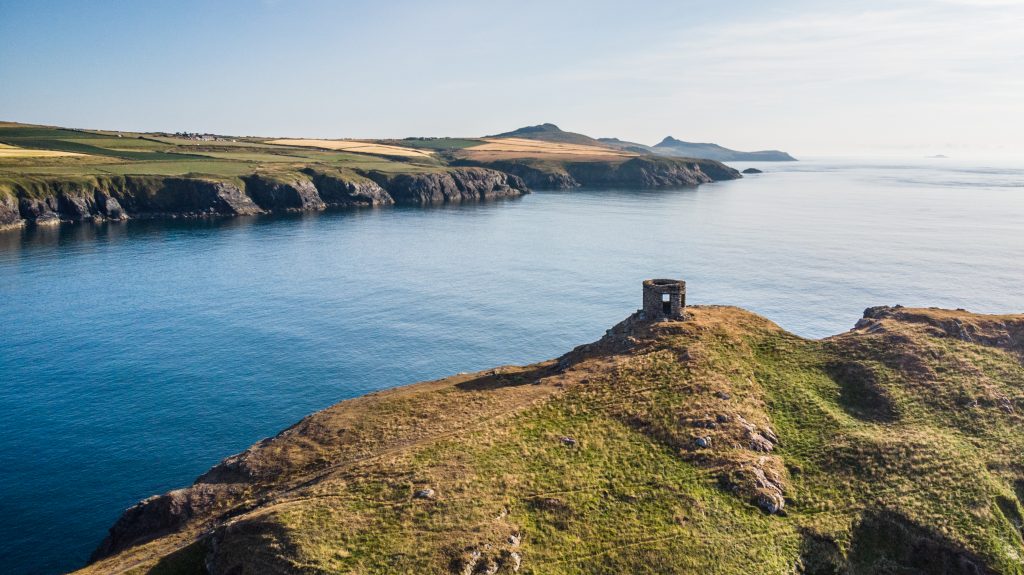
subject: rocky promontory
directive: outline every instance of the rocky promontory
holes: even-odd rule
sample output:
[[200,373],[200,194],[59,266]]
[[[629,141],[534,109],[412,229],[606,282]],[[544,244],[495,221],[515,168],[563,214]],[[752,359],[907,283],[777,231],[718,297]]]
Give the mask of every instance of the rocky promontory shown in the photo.
[[686,159],[649,156],[633,156],[622,160],[555,161],[529,158],[501,160],[486,162],[462,161],[459,165],[480,165],[518,176],[530,187],[536,189],[566,189],[583,186],[594,187],[663,187],[692,186],[717,181],[735,179],[742,177],[738,171],[714,160]]
[[515,197],[530,192],[525,183],[518,177],[490,169],[474,167],[457,167],[401,173],[368,172],[364,175],[350,170],[312,166],[296,170],[266,170],[235,178],[196,175],[171,177],[155,176],[29,176],[0,179],[0,228],[15,227],[24,223],[42,224],[139,218],[233,216],[280,212],[316,211],[330,208],[476,201]]
[[685,307],[683,319],[651,321],[638,312],[612,328],[601,339],[553,360],[526,366],[508,366],[382,391],[334,405],[218,464],[189,487],[149,498],[130,508],[112,528],[83,573],[154,572],[221,574],[306,572],[464,574],[487,573],[938,573],[964,575],[1021,572],[1024,477],[1019,455],[1024,448],[1024,315],[979,315],[959,310],[870,307],[852,331],[821,340],[805,340],[750,312],[729,306]]
[[397,203],[414,204],[424,204],[472,201],[517,197],[528,192],[528,187],[521,178],[497,170],[474,167],[465,167],[441,172],[405,173],[398,174],[378,172],[369,172],[368,177],[388,191]]

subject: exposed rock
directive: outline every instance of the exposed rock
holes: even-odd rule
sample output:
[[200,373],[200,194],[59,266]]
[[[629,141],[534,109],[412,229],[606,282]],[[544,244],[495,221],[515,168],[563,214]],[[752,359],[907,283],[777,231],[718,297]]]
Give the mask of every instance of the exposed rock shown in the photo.
[[482,168],[465,167],[441,171],[404,174],[394,174],[379,172],[371,172],[368,176],[386,190],[397,204],[427,204],[483,200],[514,197],[528,193],[528,188],[520,178],[494,170]]
[[528,160],[500,160],[486,164],[489,167],[516,176],[522,179],[527,186],[534,189],[568,189],[581,186],[579,182],[562,167],[539,162],[535,163]]
[[711,446],[711,437],[700,437],[695,440],[696,445],[701,448],[707,448]]
[[38,223],[56,222],[60,219],[58,215],[59,201],[55,195],[41,198],[25,197],[19,198],[19,212],[22,218],[26,220]]
[[93,219],[93,215],[99,215],[100,211],[95,200],[95,194],[91,193],[87,193],[80,195],[75,194],[61,193],[58,197],[58,211],[61,215],[62,219],[65,219],[76,222],[84,221]]
[[436,495],[435,490],[430,488],[426,488],[415,491],[413,497],[417,499],[434,499]]
[[206,512],[216,504],[217,498],[226,494],[216,486],[204,486],[198,485],[188,489],[181,489],[148,498],[127,509],[113,526],[109,530],[108,535],[93,553],[90,560],[94,561],[110,555],[127,548],[179,530],[193,517]]
[[303,174],[274,174],[256,173],[242,178],[246,184],[246,192],[260,208],[269,211],[313,211],[325,209],[326,205],[319,194],[317,189],[309,178]]
[[22,219],[19,210],[18,200],[12,195],[8,195],[0,192],[0,229],[21,225]]
[[635,157],[621,163],[605,162],[579,162],[566,164],[565,168],[574,179],[584,185],[591,186],[633,186],[652,187],[691,186],[721,180],[740,178],[739,172],[720,163],[708,160],[689,160],[654,157]]
[[231,181],[208,178],[176,177],[165,178],[157,177],[130,176],[119,180],[103,183],[109,186],[108,192],[129,215],[142,217],[177,215],[193,216],[210,215],[251,215],[263,212],[244,192],[239,184]]
[[759,174],[763,173],[763,171],[756,168],[749,168],[743,169],[741,173],[746,174]]
[[576,439],[569,437],[561,437],[560,439],[563,444],[570,447],[574,447],[578,444],[577,443]]
[[499,160],[483,163],[464,160],[456,163],[463,165],[482,165],[521,177],[530,187],[538,189],[566,189],[581,186],[604,187],[612,186],[635,187],[656,187],[691,186],[714,181],[734,179],[742,177],[739,172],[716,161],[652,156],[638,156],[626,160],[559,162],[533,159]]
[[111,197],[101,190],[96,190],[95,195],[95,204],[100,213],[108,219],[115,220],[127,219],[127,215],[120,204],[115,198]]
[[394,199],[379,185],[371,179],[340,169],[331,170],[311,167],[301,170],[310,177],[324,203],[330,207],[345,207],[390,205],[395,203]]
[[728,471],[719,479],[723,487],[741,497],[747,498],[750,502],[768,514],[778,514],[782,512],[785,506],[785,482],[783,478],[785,472],[781,460],[773,456],[762,456],[755,459],[742,463]]
[[771,452],[774,448],[774,444],[765,437],[760,434],[752,432],[748,432],[749,446],[751,450],[762,452]]
[[1013,316],[980,316],[961,310],[952,311],[933,309],[912,309],[897,305],[872,307],[865,310],[863,319],[857,323],[862,326],[884,325],[888,320],[909,324],[916,324],[930,328],[929,335],[952,338],[971,343],[1010,350],[1024,355],[1024,320]]
[[515,551],[510,551],[507,555],[507,561],[502,563],[506,563],[513,573],[518,573],[521,568],[522,562],[522,556],[519,552]]

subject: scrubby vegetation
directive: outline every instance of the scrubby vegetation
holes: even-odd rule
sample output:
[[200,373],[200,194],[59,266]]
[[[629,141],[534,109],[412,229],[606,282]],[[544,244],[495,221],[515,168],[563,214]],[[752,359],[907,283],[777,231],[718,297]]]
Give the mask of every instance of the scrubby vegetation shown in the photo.
[[823,340],[804,340],[751,313],[728,307],[689,308],[688,321],[651,324],[631,318],[601,340],[553,361],[525,367],[508,367],[382,392],[338,404],[212,469],[192,487],[141,503],[116,525],[87,572],[220,573],[814,573],[1021,573],[1024,424],[1024,316],[985,316],[938,310],[872,309],[854,331]]

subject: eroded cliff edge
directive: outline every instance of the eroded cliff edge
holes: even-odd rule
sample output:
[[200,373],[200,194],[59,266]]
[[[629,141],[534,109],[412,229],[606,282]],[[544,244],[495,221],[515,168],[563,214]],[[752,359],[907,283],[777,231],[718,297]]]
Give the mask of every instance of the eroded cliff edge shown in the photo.
[[475,201],[514,197],[530,192],[521,178],[495,170],[475,167],[456,167],[396,174],[371,171],[362,173],[346,169],[315,166],[294,170],[257,171],[239,178],[229,178],[198,175],[177,177],[145,176],[28,176],[0,179],[0,230],[28,222],[37,224],[161,217],[233,216],[277,212],[324,210],[328,208]]
[[106,573],[159,568],[179,573],[355,572],[366,573],[629,573],[633,572],[806,573],[1021,573],[1024,484],[1024,315],[990,316],[938,309],[870,308],[852,331],[822,340],[804,340],[755,315],[733,307],[688,307],[686,321],[645,322],[635,315],[609,330],[604,338],[554,360],[523,367],[505,367],[392,389],[337,404],[217,465],[190,487],[150,498],[125,511],[84,572]]
[[637,156],[623,160],[601,161],[588,160],[584,161],[555,161],[537,158],[527,158],[487,161],[458,160],[453,164],[482,166],[518,176],[530,187],[536,189],[566,189],[583,186],[592,187],[663,187],[694,186],[707,183],[742,178],[741,174],[736,170],[717,161],[711,160],[660,157],[654,156]]
[[615,162],[591,161],[510,160],[485,163],[460,161],[449,167],[401,172],[365,171],[319,166],[290,169],[259,170],[237,178],[200,175],[166,177],[150,175],[102,176],[57,176],[33,175],[0,177],[0,230],[28,223],[44,224],[138,218],[231,216],[398,204],[421,205],[512,198],[529,193],[530,189],[566,189],[581,186],[664,187],[696,185],[742,177],[736,170],[714,161],[643,156]]

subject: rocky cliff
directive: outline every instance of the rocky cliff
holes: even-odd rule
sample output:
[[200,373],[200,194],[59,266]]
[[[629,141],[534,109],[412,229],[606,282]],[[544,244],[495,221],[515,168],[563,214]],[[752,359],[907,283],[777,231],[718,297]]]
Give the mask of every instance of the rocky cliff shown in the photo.
[[464,161],[466,165],[482,165],[520,177],[530,187],[536,189],[565,189],[582,186],[595,187],[619,186],[624,187],[661,187],[692,186],[715,181],[735,179],[742,177],[738,171],[713,160],[680,159],[651,156],[638,156],[622,161],[559,161],[532,159],[501,160],[484,163]]
[[423,172],[358,174],[350,170],[313,166],[295,170],[263,170],[240,178],[136,176],[27,176],[0,180],[0,229],[17,226],[27,222],[38,224],[158,217],[238,216],[274,212],[316,211],[328,208],[474,201],[514,197],[530,192],[521,179],[498,171],[482,168],[449,168]]
[[495,170],[475,167],[462,167],[438,172],[408,173],[396,174],[377,172],[369,172],[368,177],[386,189],[398,204],[423,204],[470,201],[515,197],[527,193],[528,188],[521,178]]
[[554,360],[523,367],[504,367],[375,393],[335,405],[217,465],[188,488],[149,498],[128,510],[114,526],[84,572],[267,573],[639,573],[1024,573],[1024,464],[1024,315],[990,316],[936,309],[870,308],[852,331],[822,340],[801,339],[758,316],[734,307],[688,307],[686,320],[651,323],[634,314],[596,341]]

